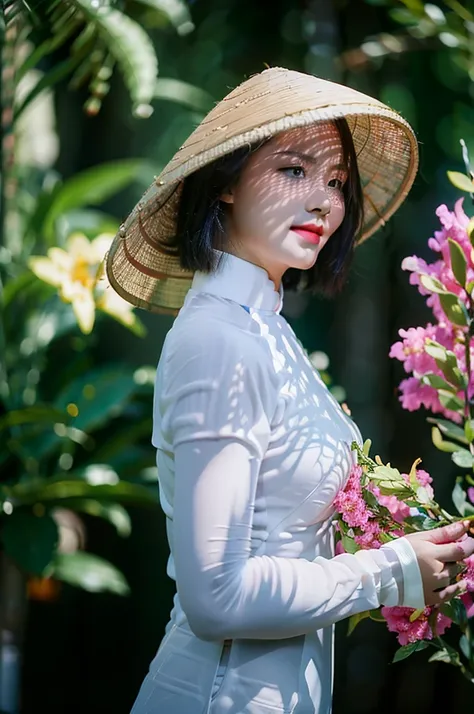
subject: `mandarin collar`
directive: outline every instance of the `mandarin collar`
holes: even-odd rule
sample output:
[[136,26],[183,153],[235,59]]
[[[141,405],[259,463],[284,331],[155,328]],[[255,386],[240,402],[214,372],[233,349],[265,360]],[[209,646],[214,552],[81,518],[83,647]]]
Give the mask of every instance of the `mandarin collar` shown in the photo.
[[195,272],[191,288],[195,291],[216,295],[235,302],[243,306],[253,309],[280,313],[283,303],[283,288],[280,283],[280,290],[276,291],[275,286],[265,269],[234,255],[216,250],[219,259],[216,270],[212,273]]

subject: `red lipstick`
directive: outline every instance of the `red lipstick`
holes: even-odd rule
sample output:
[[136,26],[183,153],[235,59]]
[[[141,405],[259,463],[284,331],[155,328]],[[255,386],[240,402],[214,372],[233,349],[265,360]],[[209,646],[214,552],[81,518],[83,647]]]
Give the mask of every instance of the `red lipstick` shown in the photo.
[[317,245],[320,243],[320,239],[324,231],[323,227],[313,224],[310,223],[302,225],[296,226],[292,226],[291,230],[297,233],[306,241]]

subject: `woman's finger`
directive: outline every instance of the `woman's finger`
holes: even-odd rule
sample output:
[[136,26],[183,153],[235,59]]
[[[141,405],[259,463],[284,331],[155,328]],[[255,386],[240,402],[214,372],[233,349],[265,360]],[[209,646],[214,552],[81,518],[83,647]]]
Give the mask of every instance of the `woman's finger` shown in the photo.
[[467,589],[467,583],[464,579],[460,581],[446,587],[438,593],[439,602],[445,602],[449,600],[458,595],[465,593]]
[[466,538],[464,540],[452,543],[440,545],[438,547],[438,551],[437,556],[440,561],[446,563],[460,561],[474,554],[474,538]]
[[434,589],[434,592],[442,592],[447,587],[453,585],[461,580],[468,567],[463,562],[459,563],[447,563],[445,568],[434,575],[435,579],[440,583],[440,586]]
[[469,530],[470,522],[468,521],[458,521],[458,522],[442,527],[430,531],[430,542],[437,544],[445,544],[459,539]]

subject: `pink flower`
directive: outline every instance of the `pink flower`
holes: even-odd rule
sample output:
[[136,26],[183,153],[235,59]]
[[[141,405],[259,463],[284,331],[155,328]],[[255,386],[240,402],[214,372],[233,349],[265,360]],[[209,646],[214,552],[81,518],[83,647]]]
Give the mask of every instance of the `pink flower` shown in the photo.
[[[435,608],[430,606],[425,608],[418,618],[410,623],[410,617],[414,611],[412,608],[402,607],[382,607],[381,611],[382,615],[386,620],[389,631],[397,633],[398,640],[401,645],[405,645],[422,640],[429,640],[433,639],[433,632],[429,624],[428,619]],[[447,628],[452,624],[452,620],[438,611],[436,621],[436,635],[443,635]]]
[[[448,291],[458,295],[462,301],[466,299],[466,294],[455,278],[451,266],[450,248],[448,238],[457,242],[465,255],[467,266],[467,280],[471,281],[474,277],[474,266],[472,258],[472,250],[467,230],[469,219],[462,209],[463,199],[456,201],[454,211],[449,211],[446,205],[439,206],[436,212],[441,224],[441,230],[435,232],[434,237],[429,239],[428,244],[433,251],[439,254],[439,259],[430,264],[416,256],[407,257],[402,263],[402,269],[411,271],[410,284],[417,285],[419,292],[423,295],[428,296],[427,303],[438,321],[443,324],[449,322],[442,308],[437,294],[432,294],[421,284],[420,276],[424,274],[434,277],[442,283]],[[455,329],[462,331],[466,328],[458,328]]]
[[404,363],[404,368],[407,373],[416,372],[422,374],[433,372],[438,373],[439,371],[434,359],[425,352],[425,348],[427,339],[436,339],[436,328],[429,324],[426,328],[420,327],[399,330],[399,335],[403,338],[403,342],[397,342],[393,344],[389,354],[390,357],[398,359]]
[[468,567],[467,571],[463,575],[463,579],[466,584],[467,592],[461,595],[461,599],[466,609],[467,618],[474,618],[474,595],[473,597],[474,589],[474,556],[471,556],[464,561]]
[[362,496],[361,484],[362,468],[358,465],[354,465],[351,471],[345,487],[338,492],[334,501],[334,505],[336,509],[342,516],[344,521],[351,527],[360,527],[366,524],[371,514]]
[[469,499],[473,504],[474,502],[474,487],[471,487],[467,489],[467,494]]
[[382,532],[382,529],[376,521],[370,521],[363,527],[364,533],[361,535],[356,535],[354,538],[355,542],[359,545],[361,549],[377,549],[381,547],[382,543],[378,537]]
[[440,413],[458,424],[462,421],[462,416],[456,412],[444,408],[440,403],[437,390],[433,387],[421,384],[419,380],[413,376],[402,381],[399,386],[401,393],[400,401],[403,407],[409,411],[414,411],[418,409],[422,406],[430,410],[434,413]]
[[379,503],[383,506],[387,508],[390,512],[394,520],[401,524],[410,514],[410,509],[404,502],[400,500],[395,496],[386,496],[380,495],[378,498]]
[[429,473],[422,469],[416,469],[416,476],[417,480],[421,486],[428,487],[433,482],[433,478],[431,477]]
[[463,574],[462,578],[466,583],[467,588],[468,592],[474,592],[474,556],[470,556],[470,557],[464,560],[464,562],[467,566],[467,571]]
[[474,617],[474,598],[471,593],[466,593],[461,595],[461,599],[466,609],[466,613],[468,618]]
[[367,523],[369,516],[366,505],[362,497],[357,496],[354,492],[347,492],[342,491],[337,495],[335,503],[336,507],[349,527],[361,527]]

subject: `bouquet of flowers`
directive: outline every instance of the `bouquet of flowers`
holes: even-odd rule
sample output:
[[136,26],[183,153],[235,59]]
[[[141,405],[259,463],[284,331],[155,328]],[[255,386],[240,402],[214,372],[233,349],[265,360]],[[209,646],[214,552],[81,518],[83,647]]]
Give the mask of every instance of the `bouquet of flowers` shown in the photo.
[[[419,458],[414,463],[409,474],[403,474],[389,464],[384,465],[377,455],[374,461],[369,455],[370,441],[366,441],[362,449],[354,442],[353,447],[357,452],[357,464],[353,468],[345,488],[337,494],[335,504],[337,511],[337,552],[355,552],[360,549],[377,548],[397,537],[449,524],[461,519],[452,516],[436,503],[432,486],[432,479],[426,471],[418,468]],[[401,647],[396,653],[394,661],[398,661],[430,645],[437,650],[430,660],[441,660],[457,665],[474,684],[474,643],[470,637],[469,618],[474,616],[474,556],[465,560],[465,569],[458,575],[466,584],[466,592],[458,598],[439,606],[431,606],[418,610],[405,607],[386,607],[352,616],[349,622],[349,634],[361,620],[368,617],[379,622],[385,622],[389,630],[396,633]],[[460,649],[468,662],[463,662],[458,651],[441,637],[454,622],[461,630]]]
[[[389,464],[384,465],[379,457],[369,457],[370,441],[361,448],[354,442],[353,447],[357,452],[357,462],[345,487],[336,497],[338,551],[355,552],[360,549],[378,547],[396,537],[449,524],[460,519],[473,521],[471,530],[474,535],[474,377],[472,370],[474,355],[474,219],[466,216],[461,198],[451,211],[443,204],[436,211],[442,226],[427,243],[438,256],[431,264],[416,256],[405,258],[401,268],[410,272],[410,281],[426,299],[435,319],[423,327],[413,327],[399,332],[401,340],[392,345],[390,356],[401,361],[409,376],[399,385],[401,406],[410,411],[423,407],[431,411],[432,441],[438,449],[451,454],[452,461],[463,471],[457,477],[453,492],[453,503],[459,514],[454,517],[435,502],[431,476],[419,467],[420,459],[416,460],[408,474],[403,474]],[[419,610],[401,607],[386,607],[351,617],[349,632],[366,616],[384,623],[397,635],[400,646],[393,661],[401,660],[416,651],[430,647],[436,649],[429,661],[443,661],[457,666],[470,682],[474,684],[474,556],[466,559],[464,572],[458,576],[465,582],[466,590],[462,595],[440,606],[432,606]],[[474,175],[471,171],[465,145],[461,141],[468,175],[448,171],[448,177],[457,188],[469,193],[474,203]],[[448,629],[459,631],[458,647],[449,644],[443,636]]]

